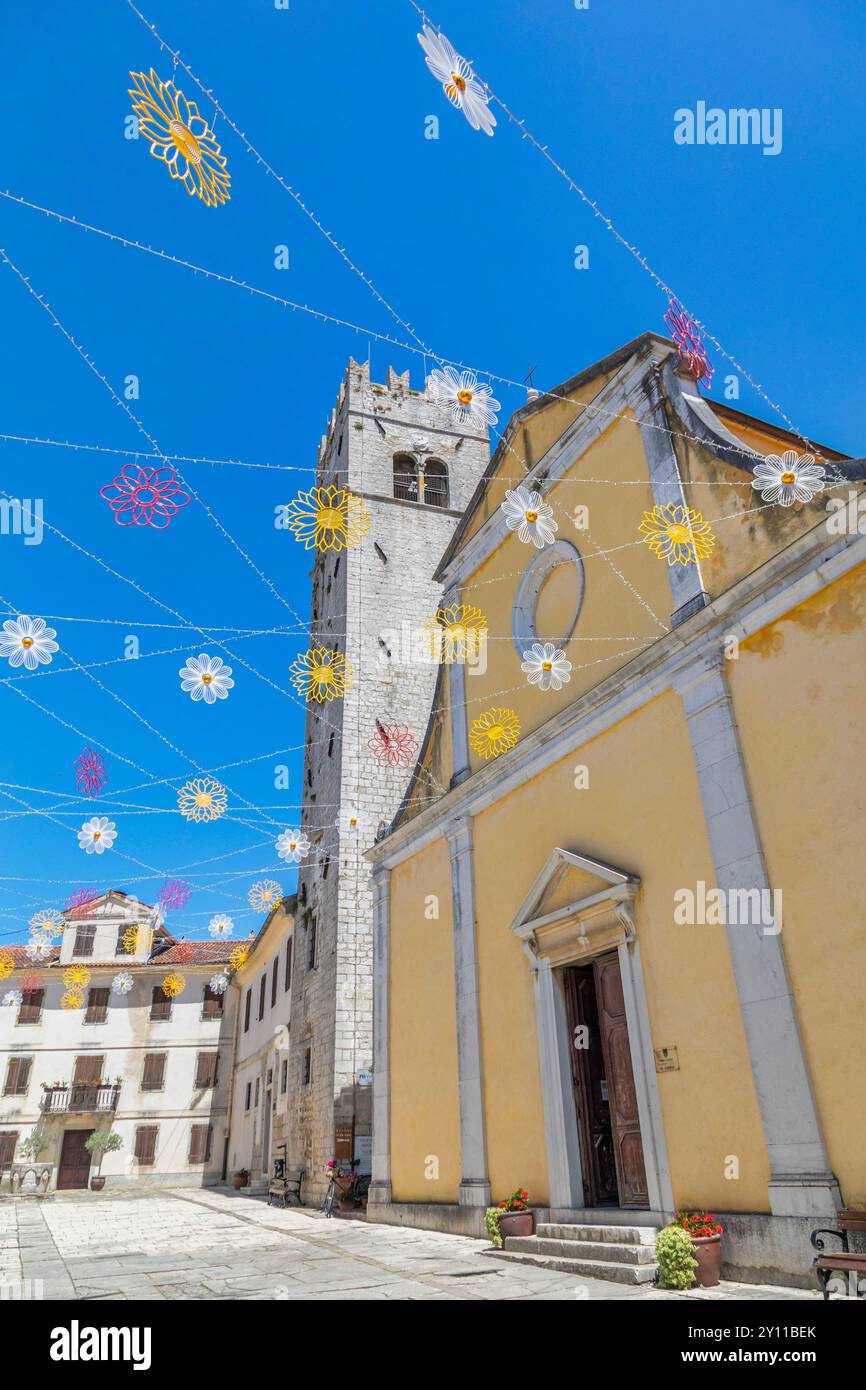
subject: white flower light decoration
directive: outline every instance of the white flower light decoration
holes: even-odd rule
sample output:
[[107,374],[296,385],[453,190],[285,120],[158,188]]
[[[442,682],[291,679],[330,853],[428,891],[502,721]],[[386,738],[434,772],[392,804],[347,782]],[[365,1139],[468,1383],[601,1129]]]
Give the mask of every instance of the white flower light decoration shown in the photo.
[[535,643],[523,653],[521,669],[525,673],[530,684],[538,686],[541,691],[553,690],[558,691],[571,680],[572,663],[566,658],[564,650],[558,648],[552,643]]
[[770,455],[755,466],[751,487],[760,491],[763,500],[772,503],[776,502],[785,507],[791,506],[795,501],[808,502],[825,488],[825,469],[809,452],[800,456],[793,450],[786,450],[781,457]]
[[111,988],[113,992],[121,995],[127,995],[133,988],[133,976],[128,972],[124,971],[119,973],[113,977],[111,984]]
[[53,948],[50,940],[43,937],[35,937],[25,946],[25,951],[29,959],[34,963],[42,963],[48,959],[51,954]]
[[209,932],[214,939],[225,938],[231,935],[234,929],[234,923],[232,918],[225,914],[217,914],[209,921]]
[[348,836],[356,836],[360,830],[360,818],[357,811],[353,808],[349,808],[341,811],[334,823],[339,832]]
[[475,372],[465,369],[459,373],[451,366],[433,369],[430,376],[431,392],[435,401],[448,407],[453,420],[459,424],[470,423],[480,428],[495,425],[501,404],[493,397],[490,385],[478,382]]
[[83,823],[78,833],[79,847],[87,853],[100,855],[107,849],[112,847],[117,834],[116,825],[105,817],[94,817]]
[[235,683],[231,678],[232,668],[224,665],[220,658],[201,653],[198,658],[190,657],[179,672],[181,679],[181,689],[190,694],[193,701],[204,701],[209,704],[213,704],[219,699],[225,699]]
[[558,525],[554,518],[552,508],[543,499],[541,493],[521,485],[515,489],[506,491],[505,499],[501,504],[501,509],[509,529],[517,532],[519,540],[524,543],[531,543],[538,549],[555,542]]
[[212,976],[208,982],[211,992],[220,995],[226,991],[228,984],[228,976],[222,973],[219,973]]
[[5,656],[12,667],[24,666],[29,670],[35,670],[39,664],[50,664],[53,654],[59,650],[59,646],[54,640],[57,631],[48,627],[42,618],[35,619],[22,615],[18,619],[5,621],[0,639],[0,656]]
[[2,998],[2,1006],[19,1008],[23,1001],[23,995],[21,990],[13,989],[6,992]]
[[471,66],[453,47],[444,34],[438,33],[429,25],[424,25],[423,33],[416,35],[424,51],[428,69],[442,85],[448,99],[454,107],[462,111],[472,128],[492,136],[497,122],[488,105],[489,98],[486,87],[475,74]]
[[300,863],[310,850],[310,841],[301,831],[286,830],[276,839],[276,847],[279,857],[290,863]]

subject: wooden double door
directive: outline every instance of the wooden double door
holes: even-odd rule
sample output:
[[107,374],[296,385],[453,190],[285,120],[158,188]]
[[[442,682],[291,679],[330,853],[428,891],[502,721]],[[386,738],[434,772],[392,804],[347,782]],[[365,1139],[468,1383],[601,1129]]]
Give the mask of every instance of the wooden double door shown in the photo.
[[611,953],[584,965],[565,968],[565,990],[571,1043],[572,1073],[579,1136],[585,1206],[611,1206],[646,1208],[649,1202],[636,1095],[618,954]]
[[63,1137],[57,1182],[57,1189],[76,1189],[87,1188],[91,1164],[91,1156],[84,1146],[86,1141],[94,1131],[90,1129],[66,1130]]

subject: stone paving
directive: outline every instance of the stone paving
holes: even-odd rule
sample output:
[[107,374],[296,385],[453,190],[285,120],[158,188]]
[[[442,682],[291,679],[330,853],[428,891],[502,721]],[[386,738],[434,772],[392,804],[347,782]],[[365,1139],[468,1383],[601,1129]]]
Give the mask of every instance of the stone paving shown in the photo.
[[10,1199],[0,1202],[0,1281],[41,1280],[44,1299],[107,1300],[223,1299],[262,1300],[530,1300],[814,1299],[818,1292],[724,1283],[716,1289],[678,1294],[647,1287],[631,1287],[503,1261],[484,1253],[488,1243],[465,1237],[324,1216],[316,1211],[270,1208],[262,1198],[221,1188],[129,1194],[59,1193],[52,1201]]

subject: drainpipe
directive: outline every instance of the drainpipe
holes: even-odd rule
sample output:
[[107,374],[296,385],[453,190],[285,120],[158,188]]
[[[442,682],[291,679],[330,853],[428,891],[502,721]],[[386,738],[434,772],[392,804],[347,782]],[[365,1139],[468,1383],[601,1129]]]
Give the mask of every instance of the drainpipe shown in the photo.
[[239,986],[237,990],[235,1017],[233,1024],[230,1066],[229,1091],[226,1118],[226,1131],[221,1178],[222,1183],[227,1181],[227,1171],[229,1152],[231,1123],[233,1104],[237,1046],[238,1025],[243,997],[243,989]]

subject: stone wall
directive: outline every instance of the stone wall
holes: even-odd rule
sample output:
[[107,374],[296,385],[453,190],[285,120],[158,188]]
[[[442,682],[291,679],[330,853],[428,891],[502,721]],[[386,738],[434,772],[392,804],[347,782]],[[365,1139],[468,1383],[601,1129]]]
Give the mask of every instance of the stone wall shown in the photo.
[[[371,1133],[371,1088],[357,1085],[357,1070],[372,1066],[372,896],[365,854],[381,822],[390,822],[405,791],[415,760],[398,767],[380,766],[368,745],[380,724],[407,726],[419,747],[429,719],[437,667],[422,658],[420,631],[440,606],[441,590],[431,578],[490,457],[486,433],[464,433],[428,392],[412,391],[408,377],[389,370],[386,385],[371,384],[368,365],[350,362],[318,459],[318,486],[346,486],[365,501],[372,525],[359,549],[316,554],[313,572],[310,646],[335,647],[347,657],[354,675],[344,700],[307,708],[302,825],[315,847],[300,871],[293,988],[289,1087],[290,1163],[307,1168],[306,1199],[314,1202],[326,1189],[325,1164],[334,1153],[334,1124],[355,1125],[356,1136]],[[429,459],[446,464],[450,493],[446,509],[394,497],[394,457],[409,455],[422,470]],[[313,922],[316,934],[316,963],[309,969]],[[305,1053],[310,1048],[311,1080],[304,1085]],[[358,820],[356,831],[344,824],[350,814]]]

